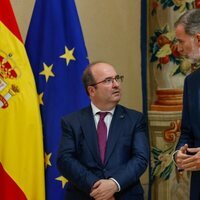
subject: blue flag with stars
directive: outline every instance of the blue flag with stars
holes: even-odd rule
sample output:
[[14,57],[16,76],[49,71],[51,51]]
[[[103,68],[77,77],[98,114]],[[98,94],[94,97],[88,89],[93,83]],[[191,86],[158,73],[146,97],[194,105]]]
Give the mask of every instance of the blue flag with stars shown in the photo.
[[81,81],[82,74],[84,69],[88,64],[87,54],[85,46],[78,16],[74,0],[36,0],[25,44],[36,81],[43,125],[45,154],[46,186],[46,200],[64,199],[65,187],[68,181],[58,172],[56,165],[56,158],[61,135],[61,117],[71,112],[79,109],[89,104],[89,99],[87,96]]

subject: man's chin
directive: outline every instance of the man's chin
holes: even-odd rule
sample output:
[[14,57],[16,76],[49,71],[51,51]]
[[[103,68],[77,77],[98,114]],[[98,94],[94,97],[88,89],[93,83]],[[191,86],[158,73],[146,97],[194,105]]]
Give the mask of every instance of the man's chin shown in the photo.
[[199,63],[200,62],[200,58],[188,58],[189,62],[193,64],[194,63]]
[[121,100],[121,95],[120,95],[113,97],[113,101],[117,103]]
[[120,99],[121,98],[121,94],[119,93],[115,93],[114,95],[113,93],[113,98],[116,99]]
[[195,63],[200,62],[200,55],[198,54],[194,55],[190,55],[186,56],[191,63]]

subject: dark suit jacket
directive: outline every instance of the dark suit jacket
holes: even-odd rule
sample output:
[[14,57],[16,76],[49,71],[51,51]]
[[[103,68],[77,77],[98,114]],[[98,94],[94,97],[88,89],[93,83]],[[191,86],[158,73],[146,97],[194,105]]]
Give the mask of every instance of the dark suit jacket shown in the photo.
[[94,183],[100,179],[107,179],[111,177],[115,179],[121,186],[121,191],[116,194],[116,199],[125,200],[143,199],[143,191],[139,179],[144,172],[148,165],[149,149],[146,128],[146,124],[142,114],[136,111],[128,109],[120,105],[117,105],[111,122],[107,143],[106,155],[105,156],[105,164],[102,164],[98,147],[98,141],[95,124],[91,108],[90,106],[79,111],[66,116],[62,120],[62,128],[63,132],[57,160],[57,165],[62,175],[70,181],[67,185],[67,200],[87,200],[91,199],[89,194]]
[[[190,148],[191,147],[200,147],[200,71],[198,68],[198,70],[192,73],[185,78],[184,88],[183,105],[183,111],[182,116],[181,135],[178,143],[176,149],[178,149],[185,144],[188,144]],[[191,185],[191,191],[190,189],[191,198],[189,198],[193,200],[197,199],[200,200],[200,191],[199,187],[200,179],[200,172],[192,172]]]

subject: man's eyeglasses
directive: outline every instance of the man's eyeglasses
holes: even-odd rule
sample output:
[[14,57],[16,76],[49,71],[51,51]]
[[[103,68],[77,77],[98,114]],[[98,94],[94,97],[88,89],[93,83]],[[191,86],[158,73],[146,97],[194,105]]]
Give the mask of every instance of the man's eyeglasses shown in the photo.
[[90,86],[95,86],[101,83],[106,84],[104,85],[109,85],[113,84],[114,80],[115,81],[118,83],[119,83],[123,82],[124,76],[120,75],[116,75],[115,77],[109,77],[99,82],[93,84]]

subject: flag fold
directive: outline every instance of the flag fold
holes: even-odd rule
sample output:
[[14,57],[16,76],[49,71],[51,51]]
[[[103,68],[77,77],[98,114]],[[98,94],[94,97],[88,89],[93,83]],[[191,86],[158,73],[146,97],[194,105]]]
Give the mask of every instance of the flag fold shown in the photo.
[[0,0],[0,72],[0,120],[1,124],[0,129],[0,200],[6,200],[15,199],[22,200],[26,199],[31,200],[45,200],[44,174],[44,163],[43,144],[41,119],[37,94],[34,78],[20,33],[16,21],[11,5],[9,0]]
[[45,156],[46,178],[46,196],[47,200],[64,199],[64,189],[68,181],[58,172],[56,165],[56,158],[61,135],[61,117],[66,114],[79,109],[89,103],[89,100],[84,90],[81,79],[82,73],[88,62],[87,54],[84,42],[81,28],[74,0],[59,1],[57,0],[36,0],[34,9],[29,29],[26,40],[26,47],[36,81],[42,116],[45,145]]

